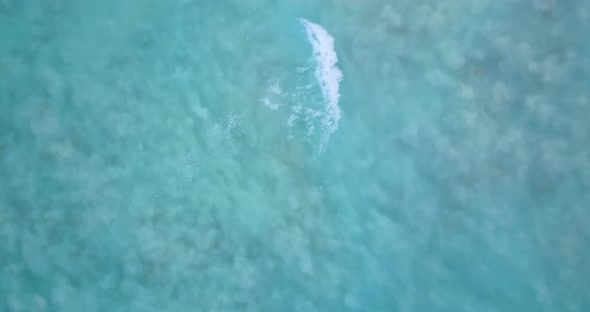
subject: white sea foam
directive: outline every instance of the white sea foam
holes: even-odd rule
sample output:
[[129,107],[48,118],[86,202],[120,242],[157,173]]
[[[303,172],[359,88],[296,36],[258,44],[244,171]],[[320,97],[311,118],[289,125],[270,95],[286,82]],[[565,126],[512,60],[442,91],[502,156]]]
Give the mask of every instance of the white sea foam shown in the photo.
[[276,101],[277,97],[282,97],[283,95],[283,91],[278,82],[275,82],[269,89],[266,96],[260,99],[264,106],[265,106],[272,110],[276,110],[281,106],[278,102],[277,104]]
[[303,108],[301,104],[297,104],[292,107],[292,112],[290,116],[289,117],[288,122],[289,128],[292,128],[297,120],[299,119],[299,115],[302,109]]
[[271,86],[270,91],[274,94],[278,95],[282,94],[283,91],[282,90],[279,84],[277,83],[276,83]]
[[264,106],[265,106],[272,110],[277,110],[279,108],[279,104],[273,102],[267,97],[265,97],[261,99],[261,100]]
[[298,20],[305,27],[308,39],[312,45],[313,49],[313,56],[316,64],[315,73],[316,78],[321,88],[325,107],[325,113],[322,117],[321,122],[326,131],[322,141],[322,145],[326,143],[330,134],[337,130],[341,112],[338,105],[339,97],[339,84],[342,79],[342,73],[336,65],[338,60],[337,55],[334,49],[334,39],[323,27],[308,20],[303,18]]
[[310,69],[309,67],[297,67],[296,70],[297,73],[303,73]]

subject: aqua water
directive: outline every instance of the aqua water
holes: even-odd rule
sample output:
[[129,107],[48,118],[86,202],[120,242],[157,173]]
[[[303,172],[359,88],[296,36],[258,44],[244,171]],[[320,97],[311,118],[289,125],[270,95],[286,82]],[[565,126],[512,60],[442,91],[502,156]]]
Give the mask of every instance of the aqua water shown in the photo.
[[199,0],[81,1],[1,0],[0,5],[0,311],[586,311],[590,310],[590,192],[590,43],[590,1],[527,0],[507,1],[471,0],[417,1],[292,0],[210,1]]

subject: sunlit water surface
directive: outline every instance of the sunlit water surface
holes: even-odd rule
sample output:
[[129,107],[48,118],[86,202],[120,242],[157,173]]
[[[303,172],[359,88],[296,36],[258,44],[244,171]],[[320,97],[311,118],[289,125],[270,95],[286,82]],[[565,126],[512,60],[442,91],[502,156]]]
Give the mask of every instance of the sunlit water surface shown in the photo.
[[590,311],[590,193],[590,53],[590,1],[505,1],[469,0],[421,1],[309,1],[163,1],[65,1],[1,0],[0,5],[0,311]]

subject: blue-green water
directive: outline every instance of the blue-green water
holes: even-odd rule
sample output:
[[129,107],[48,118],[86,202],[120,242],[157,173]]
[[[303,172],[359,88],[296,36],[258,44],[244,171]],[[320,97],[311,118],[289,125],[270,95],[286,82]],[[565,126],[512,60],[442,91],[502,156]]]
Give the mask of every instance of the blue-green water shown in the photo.
[[475,1],[284,0],[216,1],[181,0],[81,1],[1,0],[0,5],[0,311],[590,311],[590,147],[590,1]]

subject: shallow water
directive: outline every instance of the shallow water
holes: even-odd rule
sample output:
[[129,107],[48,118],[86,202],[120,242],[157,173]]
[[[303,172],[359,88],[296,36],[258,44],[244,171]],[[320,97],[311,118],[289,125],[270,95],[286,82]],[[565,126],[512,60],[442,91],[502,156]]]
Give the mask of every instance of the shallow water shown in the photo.
[[366,1],[339,0],[253,1],[67,1],[1,0],[0,15],[0,311],[590,311],[590,240],[588,187],[590,179],[590,57],[590,2],[581,1],[522,0]]

